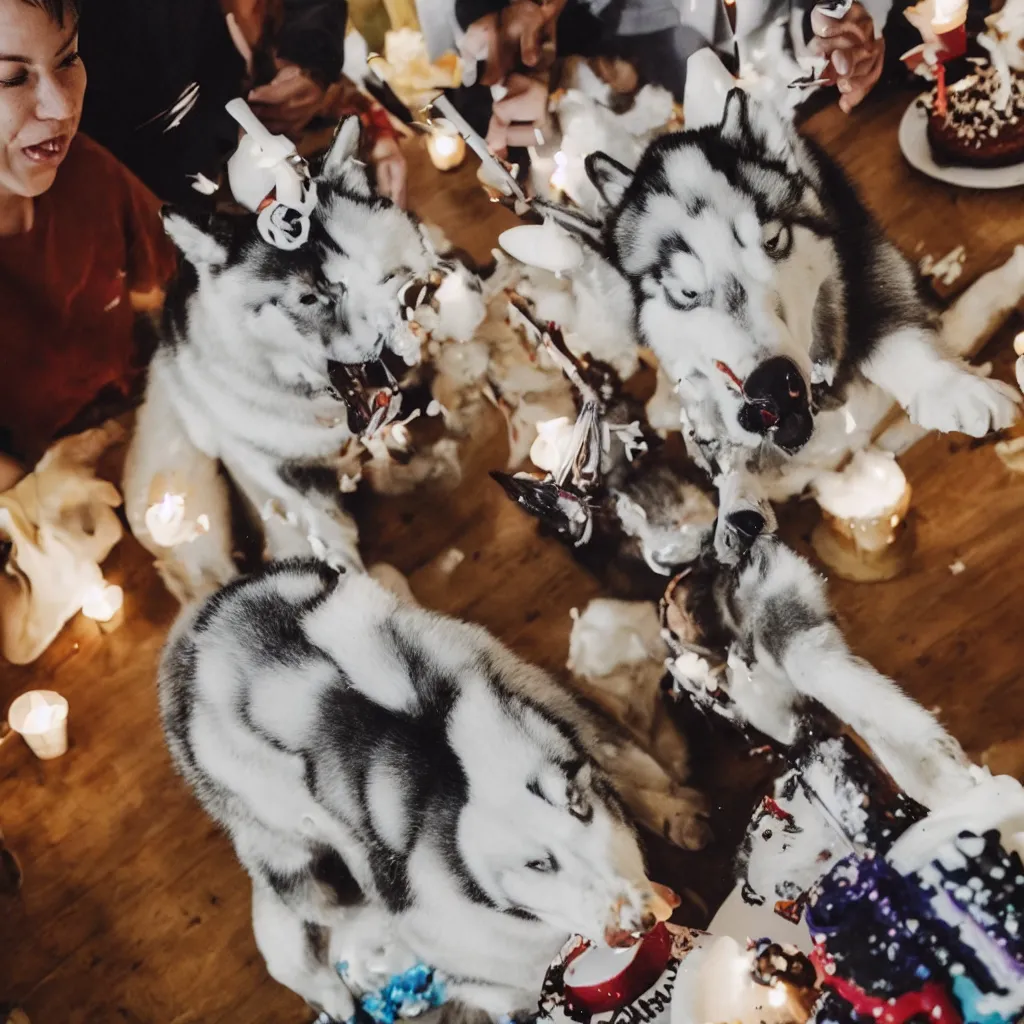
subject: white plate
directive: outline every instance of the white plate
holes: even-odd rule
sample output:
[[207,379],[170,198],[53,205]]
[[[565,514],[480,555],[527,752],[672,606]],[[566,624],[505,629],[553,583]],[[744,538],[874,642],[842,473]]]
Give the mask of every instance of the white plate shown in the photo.
[[905,158],[913,167],[932,178],[957,186],[982,189],[1001,189],[1024,185],[1024,162],[1007,167],[995,168],[978,168],[959,166],[939,166],[933,159],[927,137],[927,111],[914,100],[908,107],[900,123],[898,136],[900,148]]

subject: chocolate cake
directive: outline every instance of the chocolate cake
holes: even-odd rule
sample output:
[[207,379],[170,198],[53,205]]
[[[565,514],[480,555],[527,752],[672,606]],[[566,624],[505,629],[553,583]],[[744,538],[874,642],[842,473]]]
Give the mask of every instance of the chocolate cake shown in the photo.
[[1024,161],[1024,74],[1013,70],[1009,101],[1004,110],[997,110],[995,102],[1000,83],[997,69],[987,64],[978,67],[976,71],[947,88],[947,112],[944,116],[935,110],[936,89],[924,99],[928,114],[927,134],[934,160],[937,164],[992,168],[1010,166]]

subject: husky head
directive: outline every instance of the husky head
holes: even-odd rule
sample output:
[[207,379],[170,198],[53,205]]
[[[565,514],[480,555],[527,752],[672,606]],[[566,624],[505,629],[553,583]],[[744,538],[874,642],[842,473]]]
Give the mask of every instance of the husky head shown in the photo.
[[[537,918],[564,933],[577,934],[612,945],[630,945],[634,935],[654,927],[653,891],[646,875],[638,842],[609,781],[583,750],[562,719],[507,692],[498,702],[480,692],[464,694],[451,721],[451,738],[463,764],[470,787],[469,799],[458,820],[458,847],[465,864],[490,901],[506,912]],[[526,667],[519,664],[514,671],[521,676]]]
[[797,452],[808,440],[812,430],[810,391],[814,343],[823,333],[832,343],[833,285],[839,263],[833,240],[835,226],[821,199],[820,164],[782,117],[735,89],[728,95],[721,125],[662,136],[648,148],[634,173],[600,152],[587,157],[588,174],[604,199],[607,211],[601,241],[607,256],[631,286],[639,337],[654,350],[669,375],[682,384],[681,397],[700,408],[713,433],[743,447],[757,447],[767,441],[784,452]]
[[433,263],[416,223],[406,213],[373,192],[364,167],[355,159],[359,138],[359,119],[351,117],[342,125],[315,181],[318,202],[312,214],[308,241],[290,252],[267,243],[257,229],[257,216],[217,217],[200,222],[180,212],[165,212],[163,225],[188,262],[182,298],[189,302],[197,298],[217,325],[269,344],[286,347],[291,357],[322,373],[328,361],[359,363],[377,358],[401,322],[398,293],[413,278],[426,275]]

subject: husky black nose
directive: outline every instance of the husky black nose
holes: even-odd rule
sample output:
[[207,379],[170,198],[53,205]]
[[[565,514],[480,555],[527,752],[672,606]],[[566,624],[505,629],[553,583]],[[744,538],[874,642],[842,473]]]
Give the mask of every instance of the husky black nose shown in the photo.
[[758,511],[754,509],[741,509],[730,514],[726,518],[729,525],[746,543],[752,543],[764,530],[767,524],[764,516]]
[[776,356],[761,363],[749,376],[743,385],[744,403],[738,418],[742,427],[751,432],[764,435],[770,434],[775,444],[787,452],[796,452],[805,445],[810,438],[813,426],[807,387],[801,372],[794,362],[786,357]]

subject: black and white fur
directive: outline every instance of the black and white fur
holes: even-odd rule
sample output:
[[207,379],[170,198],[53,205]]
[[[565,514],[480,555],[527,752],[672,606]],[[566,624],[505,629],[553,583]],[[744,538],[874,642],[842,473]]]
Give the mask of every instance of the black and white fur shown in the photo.
[[354,987],[370,989],[419,960],[447,974],[451,998],[495,1016],[534,1008],[546,968],[570,933],[601,939],[651,926],[653,897],[636,839],[616,792],[594,757],[603,743],[576,701],[542,672],[519,660],[483,630],[400,602],[366,575],[334,571],[318,560],[271,564],[256,576],[236,581],[179,619],[164,653],[158,680],[162,719],[174,761],[208,812],[227,830],[254,886],[254,933],[271,975],[337,1020],[349,1019],[354,1001],[332,965],[347,960]]
[[[930,809],[974,784],[970,763],[953,737],[948,734],[935,717],[865,661],[853,655],[833,617],[825,581],[805,559],[781,542],[755,508],[734,512],[730,530],[745,541],[734,564],[723,564],[716,552],[713,529],[707,533],[702,553],[682,580],[690,637],[684,637],[686,652],[670,664],[670,671],[683,689],[705,708],[719,710],[739,725],[748,725],[783,745],[792,745],[802,736],[808,702],[816,702],[858,733],[897,783],[912,798]],[[707,658],[693,654],[695,647],[713,653],[724,662],[724,679],[712,683],[713,668]]]
[[728,96],[721,125],[662,136],[648,147],[634,173],[600,152],[587,157],[588,174],[605,200],[606,215],[600,223],[546,204],[545,211],[591,242],[629,283],[638,339],[653,349],[666,373],[678,384],[689,448],[720,485],[727,476],[739,476],[736,493],[760,499],[801,491],[818,470],[828,467],[849,428],[842,405],[871,383],[895,399],[924,428],[981,435],[1014,422],[1020,397],[1007,385],[979,377],[941,348],[936,314],[923,297],[914,268],[884,236],[837,165],[774,111],[735,89]]
[[[140,412],[125,481],[126,507],[135,534],[163,560],[165,578],[180,597],[201,595],[234,575],[223,485],[214,468],[220,463],[255,513],[274,512],[266,517],[266,548],[270,558],[315,553],[343,564],[359,566],[355,524],[341,506],[339,454],[351,437],[345,403],[330,381],[329,363],[363,363],[378,358],[385,347],[400,350],[410,342],[399,304],[400,291],[413,279],[427,276],[435,259],[413,218],[371,190],[365,168],[356,160],[359,119],[345,121],[316,178],[317,199],[308,241],[294,252],[277,249],[259,236],[255,216],[219,217],[202,224],[176,212],[165,213],[164,226],[184,257],[178,275],[171,286],[164,311],[161,343],[150,368],[146,401]],[[203,491],[194,509],[214,521],[210,534],[166,552],[152,541],[143,518],[153,499],[151,482],[160,475],[194,478]]]

